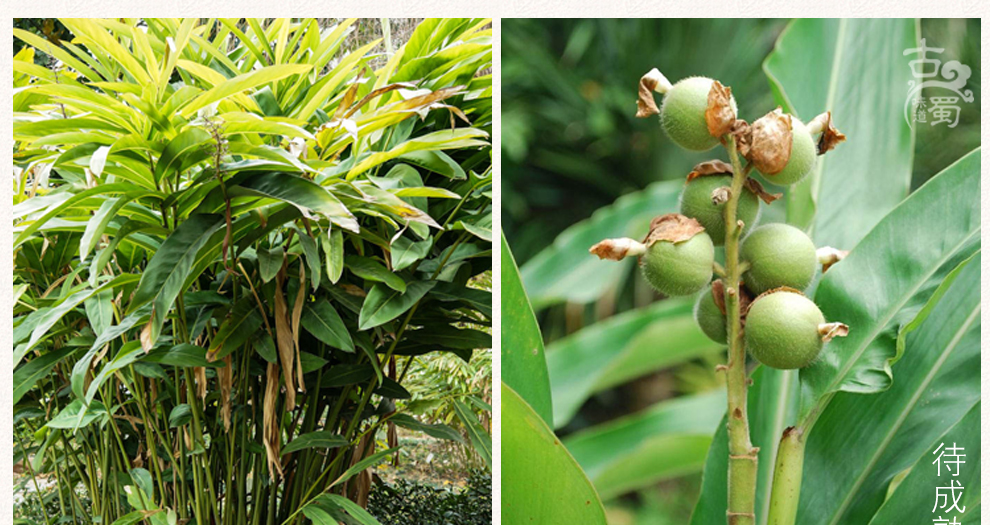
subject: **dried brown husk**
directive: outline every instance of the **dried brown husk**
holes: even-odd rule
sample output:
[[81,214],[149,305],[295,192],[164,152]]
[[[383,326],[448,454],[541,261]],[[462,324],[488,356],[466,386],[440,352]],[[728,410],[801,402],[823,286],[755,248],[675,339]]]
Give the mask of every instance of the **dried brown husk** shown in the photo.
[[766,175],[772,175],[780,172],[785,168],[791,155],[792,139],[792,124],[790,115],[784,115],[779,107],[753,123],[750,127],[750,138],[747,152],[744,156],[750,161],[757,170]]
[[207,393],[207,384],[206,371],[205,367],[195,367],[193,369],[197,390],[197,394],[201,399],[205,400]]
[[285,267],[279,270],[276,279],[277,286],[274,294],[275,308],[276,341],[282,369],[285,381],[286,399],[286,409],[290,411],[295,409],[295,389],[293,377],[295,353],[292,331],[284,292],[285,272]]
[[836,147],[840,143],[846,141],[846,136],[840,131],[833,126],[832,121],[831,112],[829,111],[817,116],[813,121],[819,124],[822,130],[821,135],[817,144],[817,151],[818,155],[822,155]]
[[764,203],[769,204],[783,197],[782,193],[771,194],[765,190],[760,182],[755,179],[748,177],[745,182],[745,187],[758,196]]
[[271,481],[276,481],[276,473],[280,478],[283,474],[281,464],[281,451],[280,418],[276,411],[278,403],[280,366],[276,363],[267,364],[265,397],[263,407],[263,441],[266,451],[266,455]]
[[714,80],[708,95],[708,106],[705,112],[705,119],[710,134],[715,137],[721,137],[731,130],[736,119],[736,115],[731,105],[731,88],[724,86],[718,80]]
[[299,344],[300,322],[306,294],[305,266],[301,257],[299,258],[300,272],[299,285],[292,313],[291,324],[293,344],[295,351],[295,358],[297,378],[297,386],[305,393],[305,388],[302,369]]
[[712,160],[706,161],[697,164],[687,176],[686,180],[689,182],[700,177],[712,175],[717,175],[732,174],[733,170],[732,165],[716,158]]
[[[711,290],[715,304],[723,315],[727,315],[727,308],[725,302],[725,282],[720,279],[713,282]],[[739,293],[741,317],[744,318],[749,307],[752,302],[752,298],[742,285],[744,283],[740,282],[740,289]]]
[[671,213],[656,217],[651,222],[650,231],[642,243],[648,247],[659,241],[666,241],[674,243],[679,243],[689,240],[698,234],[704,231],[704,227],[695,219],[676,213]]
[[217,370],[218,381],[220,386],[222,406],[221,410],[225,431],[229,432],[230,426],[231,409],[232,407],[230,398],[233,382],[232,357],[230,354],[223,358],[224,366]]
[[820,264],[822,265],[822,273],[825,274],[831,266],[844,259],[850,252],[846,250],[841,250],[827,246],[816,250],[816,255]]

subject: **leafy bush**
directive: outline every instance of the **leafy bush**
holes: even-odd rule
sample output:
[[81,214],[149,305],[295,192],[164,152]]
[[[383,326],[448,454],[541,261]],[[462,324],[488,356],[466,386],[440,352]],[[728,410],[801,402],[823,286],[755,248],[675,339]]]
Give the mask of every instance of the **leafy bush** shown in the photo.
[[[463,440],[444,425],[428,425],[396,409],[396,401],[411,396],[399,380],[416,355],[445,351],[468,361],[475,349],[490,349],[491,294],[468,283],[491,269],[491,75],[491,32],[488,19],[426,20],[377,69],[370,66],[375,40],[345,54],[339,52],[354,19],[323,30],[311,19],[63,19],[76,40],[54,48],[31,32],[15,29],[15,37],[28,45],[15,57],[14,342],[15,461],[23,461],[29,475],[57,478],[59,515],[111,523],[147,510],[154,525],[176,518],[200,522],[255,523],[306,516],[315,521],[367,519],[363,508],[371,477],[364,471],[390,454],[375,450],[375,433],[392,424]],[[490,465],[490,438],[477,418],[464,413],[463,423]],[[51,52],[59,62],[52,70],[34,64],[33,55]],[[69,488],[81,484],[93,508],[84,507]]]
[[467,486],[459,491],[433,487],[427,484],[400,479],[391,484],[380,484],[375,486],[370,495],[368,509],[383,525],[488,525],[492,523],[492,506],[491,477],[486,471],[473,470],[468,479]]

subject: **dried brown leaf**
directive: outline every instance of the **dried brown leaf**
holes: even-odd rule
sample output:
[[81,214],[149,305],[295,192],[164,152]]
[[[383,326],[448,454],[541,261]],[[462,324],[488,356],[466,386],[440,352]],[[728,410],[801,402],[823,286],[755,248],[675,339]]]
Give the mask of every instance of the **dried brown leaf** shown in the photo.
[[655,68],[642,76],[639,84],[639,88],[636,117],[641,118],[645,118],[661,113],[654,100],[653,91],[665,92],[670,86],[669,81]]
[[686,241],[692,238],[696,235],[704,231],[704,227],[695,219],[676,213],[671,213],[656,217],[651,222],[650,231],[642,243],[649,247],[656,242],[661,241],[668,241],[674,243],[678,243]]
[[730,164],[718,159],[712,159],[714,160],[705,161],[696,165],[688,175],[686,180],[689,182],[699,177],[711,175],[733,174],[733,168]]
[[279,478],[284,474],[281,467],[281,448],[280,415],[276,413],[279,389],[279,367],[277,363],[269,363],[267,367],[265,396],[263,405],[263,441],[266,451],[266,457],[272,482],[276,481],[276,472]]
[[753,123],[750,132],[750,139],[747,158],[757,170],[766,175],[773,175],[783,170],[790,158],[792,142],[791,137],[792,124],[790,115],[784,115],[779,107]]
[[619,238],[617,239],[606,239],[596,244],[589,249],[589,253],[596,255],[601,259],[605,259],[618,261],[628,256],[636,256],[644,254],[647,246],[632,239],[626,238]]
[[349,294],[354,296],[361,297],[366,297],[367,293],[361,288],[355,285],[351,284],[343,284],[338,286]]
[[849,327],[842,323],[834,322],[832,323],[826,323],[819,325],[818,329],[822,342],[826,343],[836,337],[846,337],[849,332]]
[[225,431],[229,432],[230,428],[231,405],[231,401],[230,397],[233,383],[232,356],[228,355],[223,359],[225,366],[217,370],[218,380],[220,385],[222,408],[221,412],[224,424]]
[[731,105],[731,88],[722,85],[719,81],[714,80],[708,95],[708,105],[704,115],[709,132],[713,137],[721,137],[731,130],[736,119],[736,114]]
[[725,301],[725,283],[720,279],[713,282],[711,288],[712,297],[715,303],[722,315],[727,315],[727,311]]
[[291,325],[293,337],[293,345],[295,349],[295,356],[297,379],[297,384],[300,389],[305,392],[299,345],[300,322],[306,294],[305,273],[305,266],[301,257],[299,258],[300,274],[299,287],[292,312]]
[[751,191],[767,204],[769,204],[783,197],[783,193],[770,194],[765,190],[760,182],[752,178],[747,178],[745,182],[746,188]]
[[207,384],[206,371],[205,367],[193,367],[193,372],[197,389],[197,396],[205,400],[207,393]]
[[290,411],[295,409],[295,397],[296,389],[294,385],[293,376],[295,353],[292,331],[284,292],[285,268],[283,267],[278,273],[276,278],[277,286],[274,294],[275,306],[276,341],[282,369],[285,381],[286,397],[286,409]]
[[[151,340],[151,334],[153,321],[149,321],[142,329],[139,335],[139,339],[143,350],[146,354],[150,351],[153,346],[153,342]],[[154,317],[154,310],[153,308],[151,316],[152,320]]]

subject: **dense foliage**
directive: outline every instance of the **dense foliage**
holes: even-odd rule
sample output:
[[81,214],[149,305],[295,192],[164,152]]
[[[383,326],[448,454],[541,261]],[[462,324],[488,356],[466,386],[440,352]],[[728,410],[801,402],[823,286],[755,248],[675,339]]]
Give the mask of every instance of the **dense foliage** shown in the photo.
[[400,479],[391,484],[376,485],[370,495],[368,509],[383,525],[488,525],[492,523],[492,501],[491,478],[488,473],[476,470],[471,472],[466,488],[455,490],[433,487],[426,484]]
[[[491,294],[472,283],[491,269],[491,75],[490,21],[477,19],[425,20],[402,47],[381,57],[368,54],[378,41],[341,53],[353,19],[322,30],[314,19],[62,19],[76,39],[53,48],[32,32],[14,29],[26,46],[15,58],[14,339],[15,458],[31,478],[56,478],[59,515],[71,520],[129,523],[289,523],[305,517],[318,524],[342,520],[375,523],[364,509],[370,488],[369,467],[387,458],[394,449],[379,450],[377,436],[394,445],[394,425],[474,445],[490,467],[491,441],[469,400],[477,391],[463,392],[451,400],[467,437],[443,424],[427,424],[395,407],[410,394],[401,384],[415,356],[446,351],[468,362],[474,350],[490,348]],[[51,53],[58,62],[49,70],[32,60],[39,53]]]

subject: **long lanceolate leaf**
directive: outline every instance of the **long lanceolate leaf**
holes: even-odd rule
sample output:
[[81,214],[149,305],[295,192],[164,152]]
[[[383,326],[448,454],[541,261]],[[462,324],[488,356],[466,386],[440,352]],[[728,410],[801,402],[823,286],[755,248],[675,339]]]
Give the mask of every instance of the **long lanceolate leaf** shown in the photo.
[[182,292],[198,252],[215,232],[224,224],[224,219],[221,215],[203,214],[192,216],[180,225],[165,241],[150,261],[131,300],[128,313],[132,313],[138,308],[148,303],[153,302],[150,336],[150,344],[154,344],[160,333],[162,326],[178,295]]
[[476,415],[462,402],[458,400],[452,400],[452,406],[457,416],[467,430],[470,439],[475,449],[489,467],[492,465],[492,438],[484,429],[478,420]]
[[926,287],[953,257],[979,237],[980,223],[980,154],[978,150],[967,155],[930,180],[884,218],[843,261],[830,269],[819,284],[815,298],[827,320],[842,322],[850,326],[849,336],[831,341],[817,361],[801,372],[801,413],[803,418],[812,420],[819,415],[835,392],[873,393],[888,388],[891,381],[890,362],[898,357],[892,338],[880,336],[894,324],[907,321],[905,308],[913,302],[924,303],[931,292],[925,293]]
[[786,199],[790,223],[809,230],[818,245],[850,249],[895,205],[906,196],[910,185],[914,150],[914,132],[902,110],[909,102],[909,83],[912,79],[911,55],[904,55],[905,50],[917,47],[920,29],[916,19],[798,19],[789,24],[763,65],[778,104],[805,122],[826,111],[831,111],[836,126],[849,137],[833,154],[819,157],[816,166],[807,178],[789,189]]
[[885,499],[888,488],[896,475],[921,458],[919,468],[927,469],[924,450],[947,428],[959,421],[980,400],[980,257],[976,254],[948,276],[918,316],[900,331],[898,342],[904,355],[893,367],[895,381],[887,391],[872,396],[844,393],[836,395],[809,436],[805,454],[805,472],[798,519],[799,523],[866,523]]

